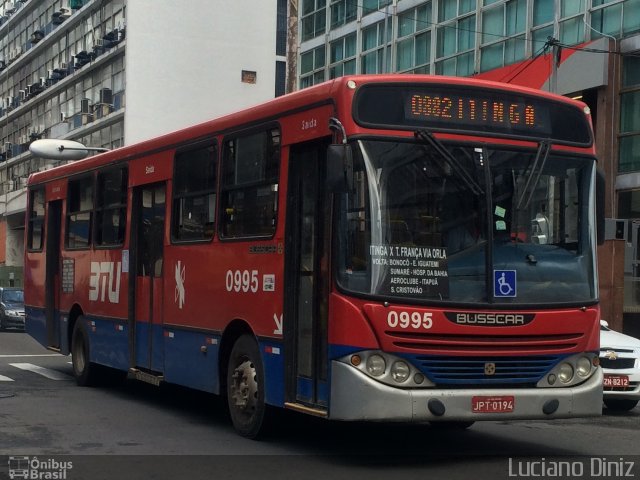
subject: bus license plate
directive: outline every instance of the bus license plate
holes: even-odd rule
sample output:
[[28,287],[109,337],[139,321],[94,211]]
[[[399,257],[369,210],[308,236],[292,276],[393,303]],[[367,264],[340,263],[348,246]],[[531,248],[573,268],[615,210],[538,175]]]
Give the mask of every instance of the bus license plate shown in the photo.
[[612,388],[619,387],[629,387],[629,377],[625,375],[604,375],[604,387],[608,387]]
[[472,413],[508,413],[513,412],[515,400],[513,396],[474,396],[472,399]]

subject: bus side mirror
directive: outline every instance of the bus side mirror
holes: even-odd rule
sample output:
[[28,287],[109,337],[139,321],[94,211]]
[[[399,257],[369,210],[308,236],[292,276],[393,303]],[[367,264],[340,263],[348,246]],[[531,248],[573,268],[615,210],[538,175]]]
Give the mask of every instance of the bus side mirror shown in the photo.
[[605,175],[603,170],[597,167],[596,172],[596,229],[597,245],[603,245],[605,238],[605,193],[606,188]]
[[348,192],[353,183],[353,159],[351,147],[347,144],[332,144],[328,146],[327,157],[327,184],[330,192]]

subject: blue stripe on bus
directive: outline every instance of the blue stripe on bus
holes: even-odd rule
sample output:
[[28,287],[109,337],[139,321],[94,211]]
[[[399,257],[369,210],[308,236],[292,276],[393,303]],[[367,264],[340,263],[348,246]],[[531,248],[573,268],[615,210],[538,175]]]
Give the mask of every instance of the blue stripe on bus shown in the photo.
[[164,357],[164,376],[166,381],[172,383],[212,393],[219,393],[218,359],[220,342],[220,336],[199,332],[167,328],[155,326],[163,335]]
[[129,366],[128,360],[129,358],[129,329],[126,320],[105,319],[100,317],[90,316],[85,316],[85,325],[86,331],[89,337],[90,350],[90,361],[110,367],[126,371]]
[[284,406],[285,381],[284,374],[285,370],[284,365],[284,350],[282,342],[262,339],[259,343],[259,347],[262,357],[265,373],[265,378],[269,380],[265,384],[265,400],[267,404],[278,406]]
[[27,333],[31,336],[39,343],[44,346],[48,345],[47,329],[46,324],[46,317],[44,309],[25,305],[25,328]]

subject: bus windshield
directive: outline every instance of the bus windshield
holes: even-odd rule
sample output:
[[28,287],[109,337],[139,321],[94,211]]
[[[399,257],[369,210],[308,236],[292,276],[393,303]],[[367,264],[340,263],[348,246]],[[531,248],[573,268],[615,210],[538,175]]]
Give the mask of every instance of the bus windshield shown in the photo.
[[338,228],[337,281],[342,289],[361,295],[398,297],[398,301],[469,303],[536,305],[596,302],[595,239],[589,227],[593,208],[594,158],[552,154],[543,142],[537,151],[505,146],[400,141],[358,140],[352,143],[354,162],[353,185],[338,201]]

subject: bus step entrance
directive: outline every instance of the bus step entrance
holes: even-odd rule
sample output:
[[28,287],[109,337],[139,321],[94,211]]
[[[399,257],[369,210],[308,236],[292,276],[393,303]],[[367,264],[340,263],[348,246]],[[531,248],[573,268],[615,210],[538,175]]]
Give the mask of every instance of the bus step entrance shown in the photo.
[[144,371],[136,368],[130,368],[128,372],[128,378],[137,380],[154,385],[155,386],[159,386],[164,379],[162,374]]
[[328,415],[328,411],[325,409],[316,408],[308,406],[303,404],[290,402],[285,402],[285,408],[308,414],[319,417],[326,418]]

